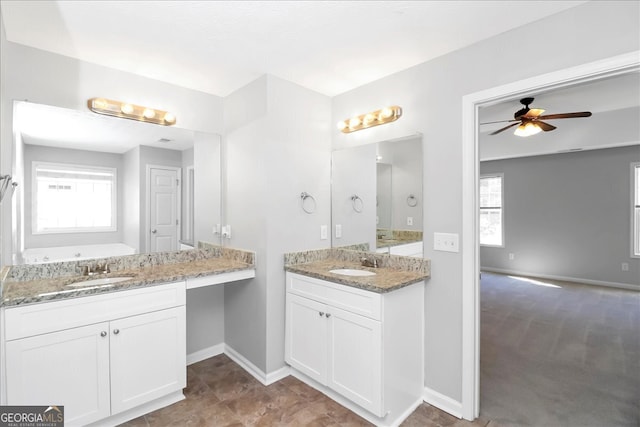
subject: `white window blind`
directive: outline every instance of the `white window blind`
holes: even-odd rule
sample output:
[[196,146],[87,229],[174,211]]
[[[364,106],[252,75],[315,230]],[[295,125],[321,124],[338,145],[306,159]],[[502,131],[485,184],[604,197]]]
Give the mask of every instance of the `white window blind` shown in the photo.
[[33,169],[33,233],[59,233],[116,231],[116,169],[99,167],[39,162],[33,162]]
[[480,236],[480,244],[491,246],[503,246],[503,177],[501,173],[500,175],[480,176],[480,216],[479,220]]

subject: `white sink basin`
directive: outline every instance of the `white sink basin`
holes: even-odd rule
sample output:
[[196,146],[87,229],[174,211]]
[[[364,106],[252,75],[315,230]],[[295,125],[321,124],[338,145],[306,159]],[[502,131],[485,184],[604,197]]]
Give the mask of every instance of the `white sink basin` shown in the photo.
[[122,276],[118,277],[106,277],[84,281],[73,283],[66,286],[73,287],[84,287],[91,286],[108,285],[124,281],[129,280],[133,278],[133,276]]
[[376,273],[371,271],[355,269],[333,269],[335,270],[330,270],[330,273],[349,276],[360,276],[358,277],[371,276],[376,275]]

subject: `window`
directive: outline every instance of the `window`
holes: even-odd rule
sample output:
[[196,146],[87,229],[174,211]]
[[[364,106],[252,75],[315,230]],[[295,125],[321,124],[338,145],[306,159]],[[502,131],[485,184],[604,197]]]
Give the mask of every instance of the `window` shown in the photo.
[[640,257],[640,163],[634,163],[632,166],[632,181],[634,190],[633,197],[633,246],[633,256]]
[[480,244],[490,246],[503,246],[503,174],[497,174],[495,175],[480,176],[480,217],[479,221],[480,235]]
[[116,231],[116,169],[99,167],[39,162],[33,162],[33,219],[33,234],[111,231]]

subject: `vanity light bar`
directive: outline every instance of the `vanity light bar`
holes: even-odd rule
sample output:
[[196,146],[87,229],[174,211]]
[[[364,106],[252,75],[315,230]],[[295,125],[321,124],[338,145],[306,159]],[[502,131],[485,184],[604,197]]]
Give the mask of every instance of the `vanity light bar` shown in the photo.
[[390,106],[379,110],[361,115],[342,121],[337,124],[338,129],[344,133],[348,133],[376,126],[392,122],[398,119],[402,116],[402,108],[398,106]]
[[172,113],[164,111],[108,99],[104,98],[92,98],[88,100],[88,108],[95,113],[147,122],[167,126],[175,125],[176,121],[176,117]]

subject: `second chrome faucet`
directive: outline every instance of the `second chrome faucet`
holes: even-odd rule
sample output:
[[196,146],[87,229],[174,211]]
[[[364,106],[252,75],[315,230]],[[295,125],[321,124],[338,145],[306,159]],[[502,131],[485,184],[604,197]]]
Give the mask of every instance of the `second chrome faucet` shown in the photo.
[[376,258],[372,257],[371,258],[363,257],[361,261],[361,265],[365,267],[379,268],[378,262],[378,260]]

